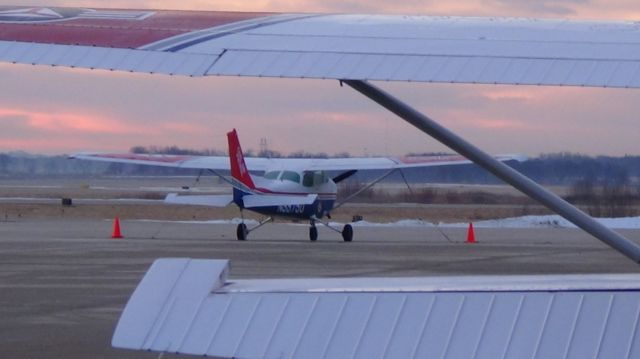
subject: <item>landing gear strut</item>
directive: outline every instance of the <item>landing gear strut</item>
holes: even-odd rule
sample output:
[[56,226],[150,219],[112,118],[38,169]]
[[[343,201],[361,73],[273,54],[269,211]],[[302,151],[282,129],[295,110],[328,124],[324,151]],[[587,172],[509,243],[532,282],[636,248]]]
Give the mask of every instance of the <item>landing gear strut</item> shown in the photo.
[[320,223],[326,227],[336,232],[341,234],[344,241],[347,242],[351,242],[353,238],[353,229],[350,224],[346,224],[341,231],[338,229],[333,227],[328,223],[320,220],[316,217],[312,217],[310,223],[311,225],[309,230],[310,240],[315,242],[317,239],[318,233],[316,225],[316,222]]
[[248,236],[249,233],[253,231],[267,223],[273,221],[273,217],[268,217],[262,221],[257,225],[251,229],[247,228],[246,224],[243,222],[238,224],[236,232],[237,236],[237,240],[242,241],[246,240]]

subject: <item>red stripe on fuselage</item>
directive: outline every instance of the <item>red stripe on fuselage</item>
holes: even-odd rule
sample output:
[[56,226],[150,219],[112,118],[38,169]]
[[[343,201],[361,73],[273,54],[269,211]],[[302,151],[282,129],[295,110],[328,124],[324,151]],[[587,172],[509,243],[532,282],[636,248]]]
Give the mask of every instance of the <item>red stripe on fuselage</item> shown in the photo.
[[309,195],[328,196],[335,196],[338,194],[336,193],[330,193],[332,192],[324,193],[316,193],[294,192],[284,192],[274,191],[270,190],[270,189],[257,187],[255,190],[260,192],[264,194],[285,195],[296,195],[305,196]]

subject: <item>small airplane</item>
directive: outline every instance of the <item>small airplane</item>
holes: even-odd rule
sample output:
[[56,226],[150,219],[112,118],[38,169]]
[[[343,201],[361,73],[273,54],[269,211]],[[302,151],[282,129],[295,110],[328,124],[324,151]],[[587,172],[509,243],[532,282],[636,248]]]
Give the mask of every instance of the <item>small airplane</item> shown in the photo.
[[[174,204],[199,205],[215,207],[223,207],[234,202],[242,211],[246,209],[268,216],[252,228],[248,228],[243,219],[237,226],[236,234],[238,240],[246,240],[249,233],[278,217],[299,220],[310,221],[309,240],[316,241],[318,237],[317,222],[341,234],[344,241],[349,243],[353,238],[353,227],[347,223],[339,230],[323,219],[332,217],[330,212],[395,172],[404,168],[467,164],[472,162],[459,155],[433,156],[408,156],[400,158],[386,157],[311,159],[293,158],[260,158],[250,157],[245,159],[236,130],[227,133],[229,156],[188,156],[170,155],[81,153],[70,157],[77,159],[170,167],[209,170],[233,186],[233,195],[179,195],[175,193],[167,195],[164,202]],[[337,204],[337,184],[362,170],[387,170],[385,173]],[[516,160],[521,161],[525,159],[523,155],[500,155],[495,157],[502,161]],[[231,180],[227,179],[220,171],[231,169]],[[337,176],[331,178],[327,172],[340,172]],[[264,173],[261,175],[250,174],[259,171]]]

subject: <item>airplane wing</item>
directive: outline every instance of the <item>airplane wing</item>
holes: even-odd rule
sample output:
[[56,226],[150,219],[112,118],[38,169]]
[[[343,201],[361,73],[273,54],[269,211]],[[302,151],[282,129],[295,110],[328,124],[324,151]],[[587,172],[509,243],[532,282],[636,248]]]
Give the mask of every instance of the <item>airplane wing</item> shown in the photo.
[[112,339],[113,347],[224,358],[403,358],[471,358],[484,359],[507,358],[638,358],[640,354],[640,337],[637,332],[640,303],[640,278],[638,274],[494,276],[387,278],[346,278],[254,280],[228,280],[229,261],[180,258],[164,258],[155,261],[131,296],[120,318]]
[[[279,170],[283,169],[296,170],[313,170],[336,171],[361,170],[384,170],[408,168],[468,164],[473,163],[462,156],[456,155],[438,155],[432,156],[380,157],[328,158],[324,159],[312,158],[262,158],[250,157],[244,158],[249,171],[263,172],[269,170]],[[77,159],[108,162],[169,167],[191,169],[229,170],[229,158],[225,156],[195,156],[173,155],[133,154],[80,153],[70,156],[70,158]],[[526,155],[498,155],[494,157],[501,161],[526,161]]]
[[612,87],[640,87],[640,25],[636,22],[612,21],[608,22],[498,18],[360,15],[298,14],[95,9],[19,6],[2,6],[0,10],[0,62],[192,76],[217,76],[221,75],[300,78],[502,84],[558,85]]
[[[135,154],[131,153],[123,154],[95,153],[79,153],[68,157],[72,159],[76,159],[116,163],[169,167],[177,168],[194,169],[230,170],[229,156],[201,156],[179,155],[149,154]],[[267,158],[245,158],[247,166],[251,171],[264,171],[270,168],[273,164],[272,160]]]

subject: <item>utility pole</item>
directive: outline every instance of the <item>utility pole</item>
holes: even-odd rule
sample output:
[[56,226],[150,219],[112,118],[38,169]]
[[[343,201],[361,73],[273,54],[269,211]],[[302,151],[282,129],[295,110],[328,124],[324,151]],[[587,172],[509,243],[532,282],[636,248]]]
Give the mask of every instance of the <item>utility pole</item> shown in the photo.
[[265,155],[267,154],[268,149],[268,145],[267,138],[263,137],[261,138],[260,139],[259,147],[260,149],[260,155],[264,156]]

